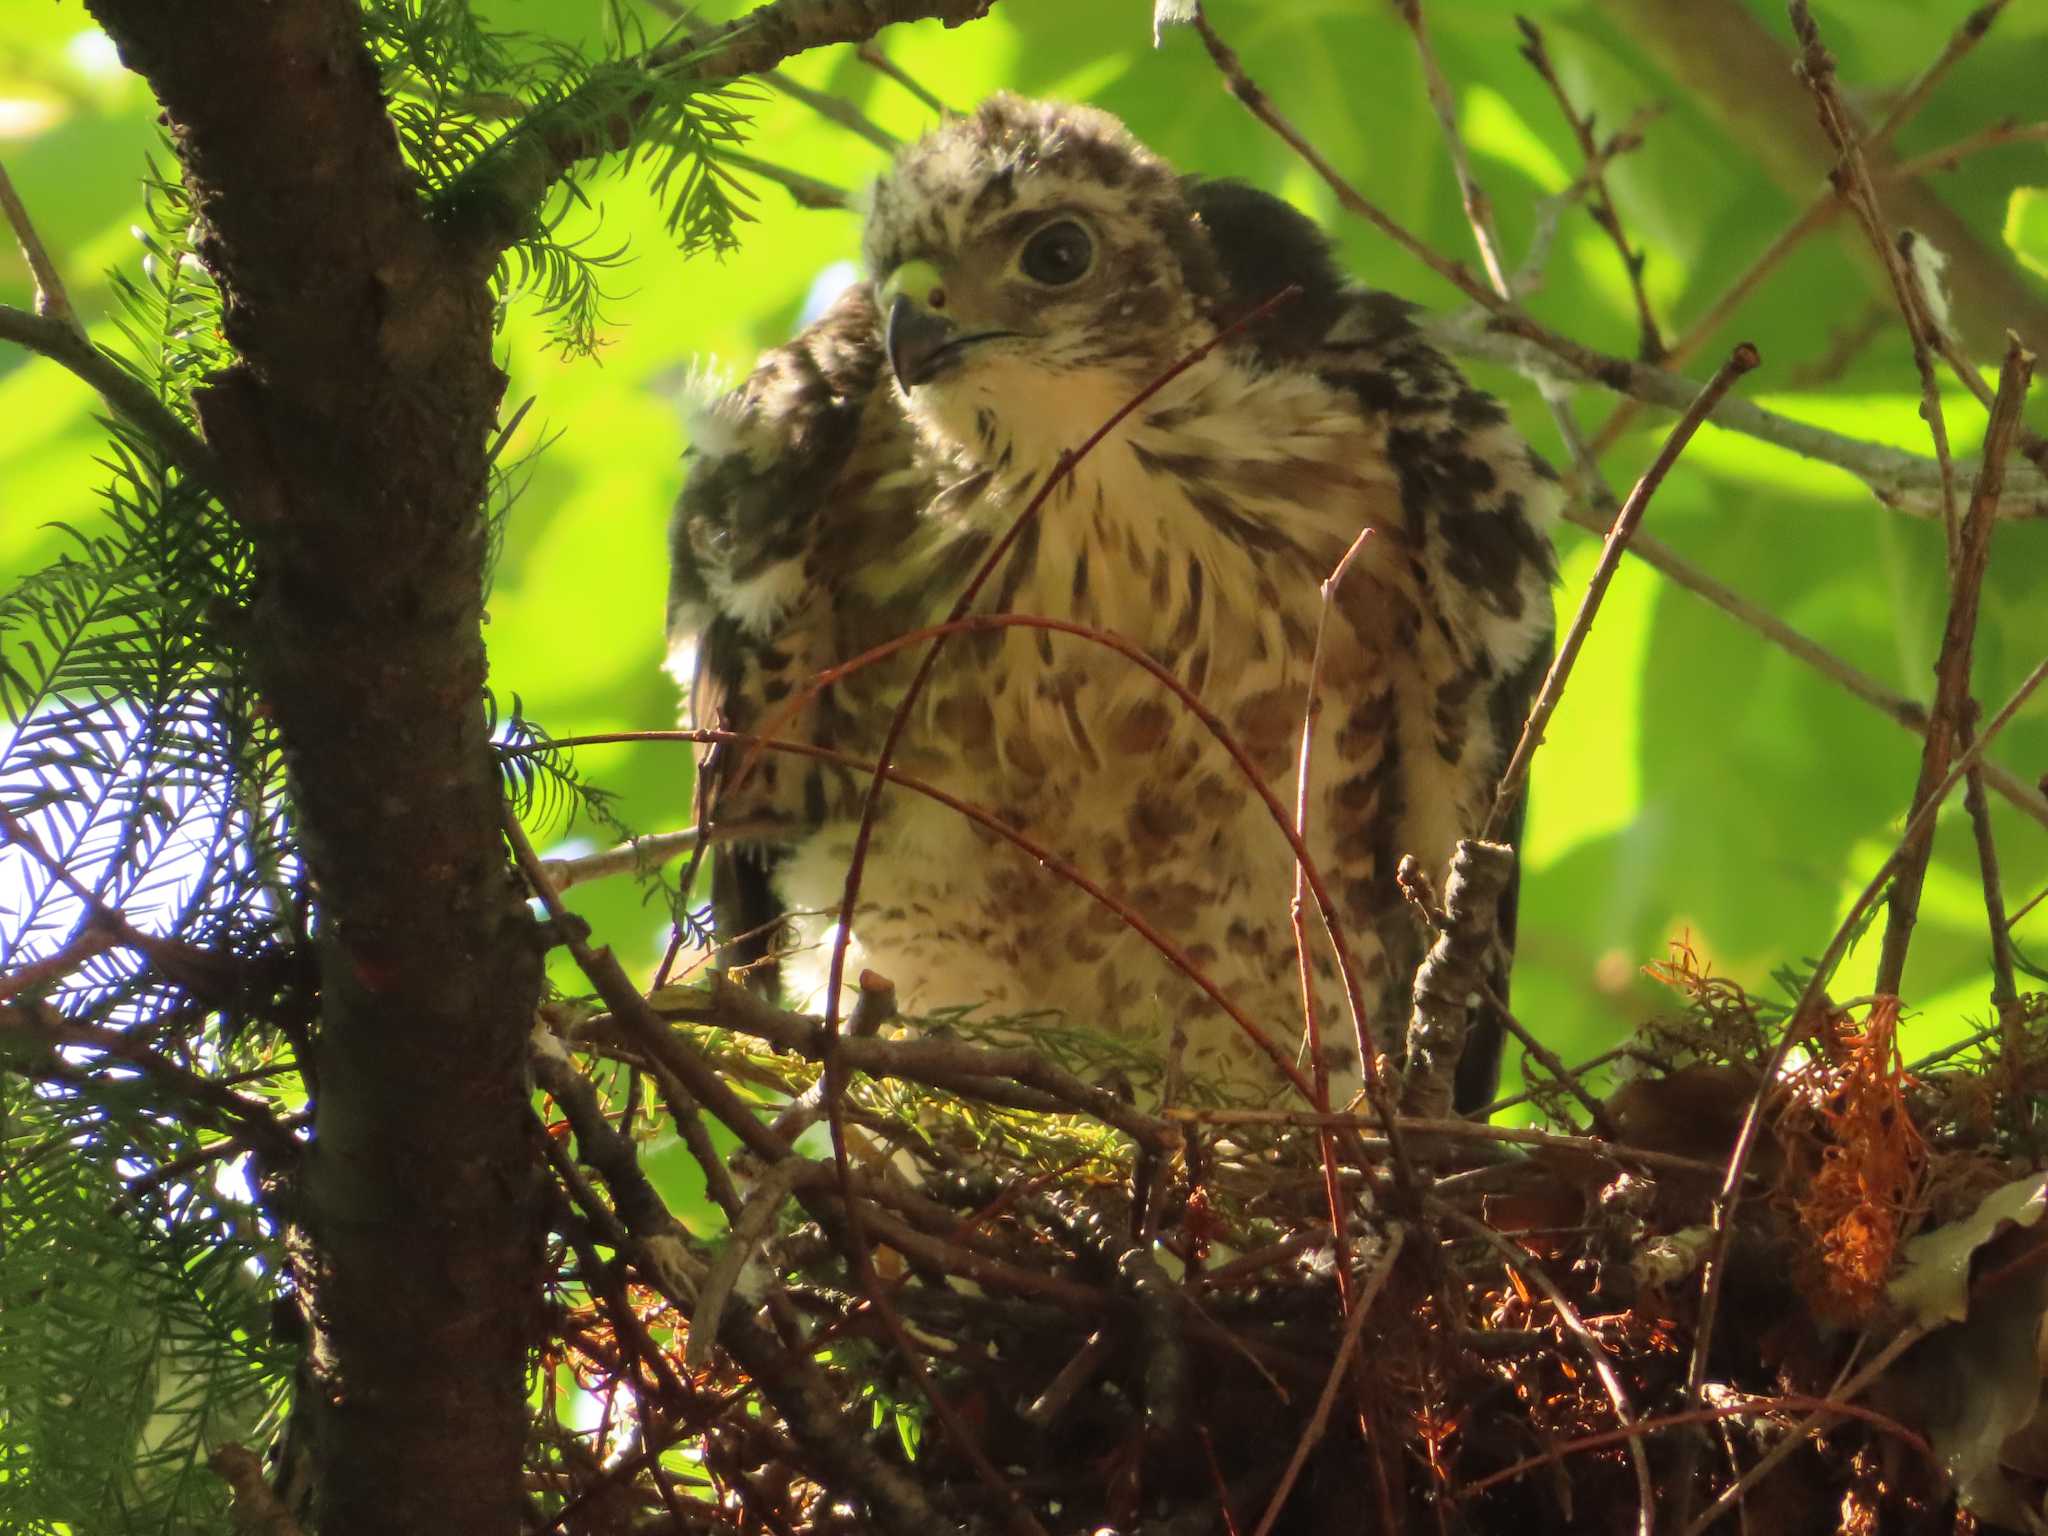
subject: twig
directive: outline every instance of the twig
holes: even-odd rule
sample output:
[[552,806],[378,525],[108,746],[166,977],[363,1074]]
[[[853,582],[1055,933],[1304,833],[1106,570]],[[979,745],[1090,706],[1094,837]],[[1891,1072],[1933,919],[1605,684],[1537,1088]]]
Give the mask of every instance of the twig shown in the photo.
[[1941,804],[2048,676],[2048,657],[2041,659],[1967,749],[1963,750],[1940,784],[1909,821],[1897,845],[1852,903],[1789,1015],[1760,1076],[1759,1085],[1733,1145],[1713,1210],[1714,1244],[1703,1270],[1702,1290],[1687,1386],[1689,1400],[1702,1402],[1708,1356],[1717,1319],[1719,1299],[1743,1183],[1762,1122],[1768,1090],[1777,1080],[1792,1050],[1812,1027],[1827,985],[1867,913],[1904,860],[1909,846],[1932,824]]
[[[1061,1102],[1065,1111],[1089,1115],[1120,1130],[1141,1145],[1162,1153],[1176,1150],[1179,1138],[1160,1118],[1139,1112],[1108,1089],[1088,1082],[1028,1050],[929,1037],[889,1040],[864,1038],[850,1027],[840,1044],[848,1067],[874,1076],[926,1081],[936,1076],[1011,1079]],[[745,1034],[814,1061],[822,1060],[826,1045],[821,1019],[786,1011],[746,990],[714,979],[708,992],[692,994],[703,1001],[680,1005],[665,997],[653,1005],[659,1013]]]
[[[1422,328],[1435,345],[1454,355],[1506,365],[1536,378],[1557,377],[1562,362],[1566,374],[1676,413],[1686,408],[1701,386],[1666,368],[1655,368],[1596,353],[1570,342],[1567,351],[1554,350],[1546,339],[1532,339],[1528,332],[1543,330],[1533,323],[1505,325],[1482,316],[1478,325],[1470,314],[1425,321]],[[1738,397],[1724,398],[1711,417],[1715,424],[1842,470],[1861,480],[1877,499],[1892,510],[1916,516],[1937,516],[1941,505],[1939,465],[1924,455],[1848,436],[1775,412]],[[2048,517],[2048,480],[2029,464],[2008,469],[2008,496],[2000,517],[2015,520]],[[1588,447],[1596,455],[1605,449],[1597,434]]]
[[1899,161],[1879,172],[1881,179],[1891,181],[1912,179],[1932,172],[1953,171],[1966,158],[1985,150],[2006,145],[2048,141],[2048,122],[2019,123],[2008,118],[1944,147]]
[[862,63],[891,79],[935,114],[945,116],[952,110],[887,57],[870,38],[859,44],[855,54]]
[[240,962],[177,939],[151,934],[134,926],[123,913],[108,905],[67,870],[45,848],[36,833],[5,807],[0,805],[0,841],[21,847],[41,868],[85,908],[88,923],[104,931],[114,943],[139,952],[166,977],[204,999],[219,1002],[235,996]]
[[[1533,377],[1555,376],[1560,362],[1570,375],[1675,411],[1687,409],[1700,386],[1667,371],[1599,352],[1547,328],[1488,287],[1460,263],[1442,257],[1360,193],[1280,114],[1204,17],[1195,23],[1232,92],[1326,182],[1342,207],[1365,220],[1488,312],[1485,327],[1475,327],[1458,318],[1424,327],[1447,351],[1509,364]],[[1737,399],[1728,399],[1715,409],[1716,423],[1845,469],[1865,481],[1878,499],[1896,510],[1919,513],[1931,494],[1940,506],[1941,465],[1924,457],[1817,428]],[[2048,480],[2030,472],[2016,486],[2025,500],[2006,509],[2010,516],[2048,516]]]
[[1516,17],[1525,41],[1520,53],[1550,89],[1580,149],[1590,190],[1587,207],[1594,222],[1607,234],[1617,250],[1629,282],[1637,312],[1640,337],[1638,359],[1653,365],[1663,359],[1667,352],[1643,282],[1646,253],[1632,248],[1625,234],[1601,168],[1604,158],[1594,134],[1594,118],[1591,112],[1581,115],[1573,104],[1548,52],[1543,33],[1529,17]]
[[[1810,203],[1728,287],[1672,346],[1667,363],[1679,367],[1706,344],[1798,245],[1841,212],[1842,196],[1832,184],[1818,191]],[[1942,52],[1896,102],[1864,142],[1869,149],[1881,149],[1916,112],[1956,63],[1980,41],[2009,0],[1992,0],[1972,13],[1949,39]],[[1636,406],[1624,401],[1594,435],[1592,443],[1595,455],[1605,454],[1638,413]],[[1888,180],[1907,180],[1903,164],[1892,169]]]
[[35,285],[34,313],[38,317],[67,327],[81,340],[86,340],[86,332],[71,302],[60,272],[43,243],[4,166],[0,162],[0,211],[15,234]]
[[[2004,359],[1997,398],[1986,435],[1983,461],[1951,568],[1951,600],[1936,668],[1936,691],[1911,810],[1916,818],[1947,768],[1967,719],[1970,673],[1981,586],[1988,560],[1995,508],[2002,493],[2005,463],[2017,431],[2034,359],[2013,336]],[[1897,995],[1916,918],[1921,886],[1932,847],[1932,821],[1924,834],[1909,844],[1891,889],[1888,918],[1878,964],[1875,991]]]
[[[1604,1136],[1585,1137],[1521,1127],[1497,1125],[1465,1117],[1443,1117],[1402,1114],[1396,1121],[1402,1131],[1430,1142],[1486,1143],[1568,1151],[1624,1166],[1658,1167],[1694,1174],[1721,1174],[1724,1164],[1625,1144]],[[1377,1118],[1339,1112],[1324,1114],[1311,1111],[1249,1108],[1169,1108],[1161,1111],[1161,1119],[1193,1127],[1261,1126],[1314,1128],[1319,1125],[1354,1127],[1366,1132],[1382,1128]]]
[[730,1230],[725,1246],[704,1275],[691,1318],[684,1362],[692,1371],[705,1371],[712,1363],[713,1348],[725,1307],[747,1263],[772,1230],[781,1205],[790,1198],[797,1181],[808,1165],[793,1157],[771,1167],[757,1181]]
[[1426,91],[1442,131],[1460,190],[1462,203],[1483,266],[1496,293],[1512,302],[1514,295],[1500,252],[1500,245],[1489,198],[1472,173],[1469,154],[1457,126],[1456,105],[1431,43],[1419,0],[1391,0],[1413,37],[1424,77]]
[[214,453],[144,383],[72,324],[0,304],[0,341],[9,341],[58,363],[96,391],[110,410],[155,442],[170,462],[194,482],[220,497],[223,483]]
[[1372,1308],[1404,1245],[1407,1230],[1397,1222],[1386,1229],[1382,1247],[1352,1303],[1338,1350],[1313,1411],[1268,1502],[1253,1536],[1269,1536],[1307,1459],[1324,1434],[1339,1389]]
[[730,1222],[736,1219],[743,1203],[723,1155],[713,1142],[695,1102],[666,1062],[650,1054],[645,1060],[664,1105],[705,1180],[707,1194]]
[[1908,272],[1883,217],[1855,121],[1836,84],[1833,58],[1823,45],[1806,0],[1792,0],[1788,11],[1802,53],[1796,70],[1815,97],[1820,123],[1840,158],[1832,177],[1862,224],[1885,269],[1910,336],[1922,389],[1922,414],[1927,423],[1942,476],[1943,521],[1952,563],[1960,536],[1947,429],[1932,355],[1940,329],[1920,283]]
[[654,70],[680,64],[698,79],[727,79],[763,72],[798,54],[829,45],[867,40],[888,25],[933,18],[953,27],[983,16],[994,0],[770,0],[730,21],[658,49],[646,62]]
[[[1906,1326],[1848,1382],[1833,1394],[1842,1401],[1816,1410],[1782,1436],[1750,1467],[1687,1526],[1680,1536],[1703,1536],[1743,1495],[1826,1424],[1842,1416],[1847,1405],[1879,1379],[1907,1349],[1949,1322],[1947,1318],[1918,1321]],[[1920,1447],[1925,1453],[1929,1448],[1922,1442]]]
[[[1914,734],[1925,737],[1928,724],[1925,706],[1891,690],[1688,561],[1648,533],[1638,532],[1628,550],[1683,588],[1693,592]],[[2048,827],[2048,796],[2008,770],[1989,762],[1983,764],[1988,784],[2023,813]],[[1565,509],[1566,519],[1593,532],[1605,533],[1610,521],[1576,502]]]
[[1113,632],[1067,620],[1032,614],[968,614],[941,624],[903,633],[847,660],[817,672],[763,724],[759,737],[770,738],[799,715],[812,698],[857,672],[907,648],[942,636],[1019,627],[1070,635],[1115,652],[1165,687],[1223,749],[1289,844],[1296,866],[1314,895],[1322,921],[1332,937],[1334,955],[1356,1032],[1364,1033],[1366,1018],[1363,990],[1347,928],[1314,859],[1288,813],[1228,726],[1184,682],[1133,642]]
[[1757,348],[1746,342],[1737,346],[1671,431],[1657,457],[1643,475],[1616,516],[1578,612],[1561,643],[1502,778],[1480,839],[1498,841],[1528,772],[1531,759],[1556,708],[1573,665],[1628,542],[1662,480],[1702,422],[1739,377],[1758,365]]
[[[877,1458],[853,1432],[826,1381],[806,1359],[785,1353],[775,1339],[748,1319],[728,1318],[722,1342],[776,1405],[793,1432],[860,1490],[882,1522],[892,1528],[938,1536],[947,1531],[915,1483]],[[751,1149],[771,1164],[791,1155],[789,1147],[742,1102],[716,1071],[663,1024],[608,950],[595,950],[581,937],[519,823],[507,805],[502,822],[518,866],[563,935],[572,956],[615,1015],[632,1028],[636,1039],[669,1066],[689,1093],[721,1119]],[[1006,1487],[945,1400],[930,1388],[929,1376],[885,1300],[876,1311],[892,1329],[907,1366],[925,1388],[950,1437],[1000,1492]],[[849,1179],[842,1182],[843,1212],[855,1209]]]
[[633,1240],[634,1257],[651,1284],[682,1306],[694,1301],[706,1272],[705,1263],[692,1252],[688,1233],[656,1192],[641,1166],[632,1140],[613,1126],[598,1100],[594,1086],[577,1070],[560,1041],[543,1029],[536,1029],[530,1038],[529,1060],[537,1082],[559,1106],[575,1132],[580,1159],[598,1172],[612,1195],[613,1209]]
[[[1572,1303],[1542,1266],[1534,1263],[1522,1249],[1489,1226],[1438,1200],[1431,1203],[1437,1217],[1488,1245],[1550,1302],[1561,1327],[1573,1337],[1605,1390],[1620,1428],[1628,1431],[1636,1422],[1627,1392],[1606,1353]],[[1627,1442],[1637,1485],[1638,1501],[1637,1536],[1651,1536],[1656,1502],[1647,1458],[1639,1438],[1630,1434]]]
[[[1463,1501],[1535,1469],[1556,1463],[1564,1457],[1606,1448],[1682,1426],[1761,1414],[1785,1407],[1818,1409],[1800,1428],[1817,1424],[1821,1418],[1853,1418],[1876,1426],[1924,1454],[1932,1455],[1930,1446],[1922,1436],[1890,1416],[1860,1406],[1794,1393],[1748,1395],[1742,1400],[1636,1420],[1630,1427],[1577,1436],[1552,1444],[1539,1454],[1522,1458],[1461,1486],[1453,1495]],[[1776,1440],[1767,1456],[1774,1467],[1781,1458],[1779,1448],[1803,1443],[1796,1429],[1789,1440]]]
[[718,157],[720,162],[737,170],[776,183],[789,192],[795,203],[802,207],[815,210],[845,210],[853,207],[853,199],[844,189],[779,165],[734,150],[719,150]]
[[54,951],[25,963],[0,978],[0,1003],[26,992],[41,992],[50,988],[93,958],[119,946],[116,937],[104,926],[89,918],[71,938]]
[[[1590,1068],[1569,1069],[1563,1060],[1522,1023],[1482,977],[1479,990],[1489,1008],[1521,1045],[1527,1055],[1536,1060],[1562,1089],[1577,1100],[1601,1135],[1614,1139],[1618,1132],[1605,1105],[1584,1086],[1581,1075]],[[1481,1111],[1469,1112],[1481,1118],[1496,1111],[1497,1104],[1490,1104]]]
[[1915,116],[1955,65],[1981,41],[2011,0],[1988,0],[1969,14],[1946,42],[1942,51],[1892,105],[1868,142],[1874,145],[1886,145],[1900,126]]
[[123,1031],[69,1017],[48,1004],[10,1003],[0,1006],[0,1027],[16,1023],[25,1033],[51,1045],[86,1048],[108,1061],[136,1068],[178,1098],[210,1110],[233,1134],[271,1158],[294,1159],[303,1149],[289,1129],[276,1118],[269,1103],[239,1094],[225,1083],[182,1066]]
[[542,860],[541,865],[557,891],[624,873],[649,875],[674,858],[694,851],[703,844],[763,838],[783,829],[784,823],[766,817],[718,824],[704,829],[693,828],[638,837],[599,853],[574,858]]
[[764,72],[762,78],[774,90],[809,107],[820,116],[852,132],[889,155],[893,155],[902,147],[902,141],[872,121],[851,102],[842,97],[813,90],[778,69]]
[[2045,887],[2030,898],[2011,914],[2008,920],[2008,931],[2022,920],[2036,907],[2048,900],[2048,887]]
[[[1321,679],[1329,617],[1345,574],[1374,531],[1369,524],[1356,535],[1320,587],[1320,603],[1305,693],[1297,768],[1297,790],[1292,839],[1305,855],[1295,860],[1289,917],[1296,945],[1305,1037],[1310,1057],[1314,1107],[1320,1112],[1330,1111],[1329,1064],[1323,1045],[1314,950],[1308,928],[1305,895],[1311,865],[1306,855],[1311,800],[1314,735],[1322,708]],[[1317,1139],[1341,1304],[1351,1304],[1346,1203],[1341,1188],[1335,1137],[1327,1126],[1318,1126]],[[1348,990],[1360,1080],[1386,1124],[1391,1125],[1396,1111],[1395,1095],[1382,1076],[1369,1018],[1360,997]],[[1333,950],[1342,947],[1342,932],[1330,925],[1328,901],[1319,901]],[[1277,1515],[1277,1501],[1260,1527],[1262,1533]],[[1421,38],[1421,19],[1417,10],[1410,21]],[[1326,1397],[1343,1368],[1340,1359]],[[1296,1457],[1305,1454],[1306,1438]]]
[[[1312,1097],[1312,1088],[1290,1059],[1242,1009],[1224,994],[1183,949],[1140,914],[1059,855],[1009,825],[993,813],[912,775],[893,768],[886,771],[886,782],[920,794],[972,820],[1083,891],[1144,938],[1223,1010],[1305,1100]],[[700,729],[696,730],[610,732],[556,739],[555,745],[572,746],[657,741],[687,742],[699,745],[726,743],[800,755],[862,773],[873,774],[874,762],[804,742],[763,739],[748,733]],[[609,1005],[614,1006],[611,995],[600,990]],[[638,1009],[647,1011],[645,999],[639,999]]]

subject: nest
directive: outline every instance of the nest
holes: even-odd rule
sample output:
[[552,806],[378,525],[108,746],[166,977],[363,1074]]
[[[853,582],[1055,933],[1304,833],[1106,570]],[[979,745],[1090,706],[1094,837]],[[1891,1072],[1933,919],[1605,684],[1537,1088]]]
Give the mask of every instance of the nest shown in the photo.
[[[657,993],[650,1007],[555,1020],[557,1035],[648,1080],[673,1108],[703,1102],[704,1073],[787,1107],[769,1129],[788,1150],[717,1155],[689,1109],[678,1122],[733,1233],[714,1252],[677,1231],[639,1230],[622,1184],[636,1149],[621,1136],[608,1157],[597,1095],[554,1094],[614,1199],[562,1212],[561,1313],[550,1360],[609,1406],[595,1442],[552,1429],[535,1448],[534,1481],[560,1530],[990,1531],[1198,1533],[1738,1528],[1792,1531],[1963,1530],[2040,1504],[2026,1458],[2013,1451],[2034,1401],[1967,1425],[1929,1388],[1969,1368],[1972,1328],[2032,1329],[2048,1307],[2038,1234],[1996,1204],[2044,1149],[2020,1107],[2043,1087],[2048,998],[2031,998],[1962,1053],[1913,1073],[1899,1062],[1895,1000],[1815,1013],[1796,1066],[1760,1093],[1772,1047],[1793,1024],[1677,949],[1658,973],[1675,989],[1674,1013],[1624,1049],[1621,1086],[1597,1098],[1580,1075],[1523,1063],[1553,1132],[1445,1120],[1177,1105],[1154,1114],[1108,1086],[1141,1067],[1115,1042],[1045,1020],[932,1019],[901,1031],[876,978],[839,1040],[727,983]],[[1714,1208],[1754,1105],[1755,1144],[1724,1236]],[[615,1240],[626,1267],[600,1261],[598,1242]],[[593,1231],[608,1208],[633,1231]],[[1947,1273],[1934,1292],[1899,1280]]]

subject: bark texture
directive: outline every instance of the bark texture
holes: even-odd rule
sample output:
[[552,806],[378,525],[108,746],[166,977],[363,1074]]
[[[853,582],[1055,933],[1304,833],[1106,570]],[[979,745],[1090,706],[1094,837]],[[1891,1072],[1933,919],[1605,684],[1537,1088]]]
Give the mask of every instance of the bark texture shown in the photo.
[[197,402],[228,502],[255,542],[261,593],[247,623],[252,666],[283,737],[318,904],[323,1001],[316,1056],[317,1120],[301,1192],[312,1328],[308,1400],[318,1530],[444,1536],[518,1529],[526,1351],[537,1332],[542,1228],[523,1051],[541,974],[533,926],[508,879],[482,701],[485,447],[504,381],[492,362],[488,259],[456,250],[430,221],[397,146],[351,0],[89,0],[91,10],[160,99],[202,219],[200,249],[225,293],[225,326],[239,362],[204,385]]

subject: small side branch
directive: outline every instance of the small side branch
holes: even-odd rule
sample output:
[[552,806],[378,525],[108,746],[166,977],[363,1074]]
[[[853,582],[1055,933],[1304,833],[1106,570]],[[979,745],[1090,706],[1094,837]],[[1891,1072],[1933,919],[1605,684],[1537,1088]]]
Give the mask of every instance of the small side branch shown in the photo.
[[58,363],[95,390],[110,410],[152,439],[172,463],[190,479],[219,495],[222,480],[212,451],[141,380],[121,365],[115,358],[92,343],[76,322],[0,305],[0,340],[14,343]]
[[43,243],[4,166],[0,163],[0,211],[17,238],[36,288],[34,311],[36,316],[66,326],[83,339],[85,331],[77,316],[60,273]]

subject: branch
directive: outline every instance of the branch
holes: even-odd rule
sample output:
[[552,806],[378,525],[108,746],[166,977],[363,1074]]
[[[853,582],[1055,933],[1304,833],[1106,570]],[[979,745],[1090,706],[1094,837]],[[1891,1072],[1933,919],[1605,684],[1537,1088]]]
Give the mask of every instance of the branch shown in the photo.
[[[1446,351],[1506,364],[1539,381],[1564,374],[1682,413],[1703,387],[1666,371],[1597,351],[1548,328],[1477,279],[1464,265],[1441,256],[1359,192],[1282,116],[1203,15],[1193,21],[1231,92],[1317,173],[1347,211],[1362,218],[1489,313],[1482,327],[1460,316],[1424,327]],[[1738,399],[1724,400],[1710,416],[1717,424],[1845,469],[1864,481],[1881,502],[1897,510],[1925,515],[1940,503],[1941,467],[1926,457],[1817,428]],[[2015,497],[2003,515],[2048,518],[2048,479],[2032,471],[2009,475],[2008,489]]]
[[1526,17],[1516,17],[1525,40],[1520,54],[1547,84],[1580,148],[1589,185],[1589,209],[1594,222],[1610,237],[1624,266],[1637,312],[1640,338],[1638,356],[1642,362],[1654,364],[1664,359],[1666,349],[1643,283],[1645,254],[1629,246],[1602,169],[1603,154],[1594,134],[1594,114],[1578,112],[1555,68],[1540,27]]
[[[648,52],[636,71],[609,70],[548,110],[529,115],[493,146],[492,158],[453,200],[464,209],[465,242],[479,255],[492,255],[521,236],[556,184],[582,164],[627,149],[654,102],[657,81],[709,85],[772,70],[786,58],[826,45],[863,41],[891,24],[932,18],[953,27],[983,16],[994,0],[772,0],[731,22],[698,31]],[[886,138],[879,129],[849,123],[850,108],[838,111],[791,81],[778,86],[879,142]]]
[[951,111],[942,101],[886,56],[878,46],[869,39],[858,46],[856,55],[862,63],[893,81],[935,115],[943,117]]
[[1791,23],[1802,50],[1797,72],[1814,97],[1823,129],[1840,158],[1830,176],[1862,224],[1886,275],[1912,341],[1915,364],[1922,388],[1922,413],[1932,437],[1941,477],[1942,515],[1952,569],[1958,552],[1959,528],[1948,436],[1933,358],[1939,330],[1921,283],[1908,271],[1883,216],[1856,125],[1836,83],[1834,60],[1822,43],[1806,0],[1791,0]]
[[854,199],[844,189],[801,173],[737,151],[725,150],[717,157],[722,164],[782,186],[799,206],[814,210],[845,210],[854,207]]
[[0,163],[0,211],[16,235],[36,289],[34,312],[36,316],[64,325],[83,338],[84,330],[71,302],[60,272],[50,257],[4,166]]
[[[1562,373],[1673,412],[1682,412],[1703,386],[1677,373],[1598,353],[1550,335],[1531,320],[1506,327],[1468,315],[1440,317],[1423,325],[1433,343],[1455,355],[1506,365],[1540,381]],[[1846,471],[1863,482],[1877,499],[1892,510],[1920,517],[1937,517],[1940,505],[1940,466],[1926,456],[1817,427],[1736,397],[1723,400],[1708,417],[1717,425]],[[2015,465],[2008,469],[2006,500],[2000,510],[2001,521],[2048,518],[2048,479],[2032,467]],[[1597,434],[1589,449],[1596,454],[1602,447]],[[1974,473],[1975,466],[1965,461],[1956,469]]]
[[1420,0],[1393,0],[1394,6],[1414,38],[1428,96],[1443,133],[1460,190],[1463,207],[1490,284],[1499,296],[1512,302],[1514,295],[1500,253],[1500,243],[1489,198],[1472,173],[1469,155],[1457,125],[1456,109],[1449,87],[1430,42]]
[[1738,346],[1673,428],[1661,450],[1617,514],[1577,614],[1563,638],[1514,751],[1502,775],[1492,807],[1480,837],[1482,841],[1497,841],[1506,824],[1533,758],[1622,555],[1655,492],[1704,419],[1739,377],[1756,367],[1760,359],[1755,347],[1745,342]]
[[[1945,772],[1962,736],[1967,736],[1971,663],[1981,587],[1988,560],[1994,511],[2002,492],[2005,464],[2017,433],[2035,357],[2013,337],[2004,360],[1997,397],[1986,436],[1983,461],[1951,573],[1951,598],[1936,668],[1936,693],[1910,814],[1917,821]],[[1924,832],[1908,842],[1891,890],[1888,919],[1874,985],[1877,993],[1897,995],[1916,918],[1921,887],[1932,846],[1933,823],[1930,817]],[[2003,922],[1994,919],[1994,931],[2002,932]]]
[[990,9],[995,0],[773,0],[728,23],[694,35],[649,57],[650,67],[663,68],[680,63],[698,80],[720,80],[765,71],[798,54],[833,44],[866,41],[890,25],[935,18],[949,29],[980,18]]
[[127,370],[115,357],[94,344],[76,322],[50,314],[34,314],[0,304],[0,340],[9,341],[60,364],[96,391],[112,413],[139,429],[162,449],[169,461],[193,481],[219,496],[223,486],[214,453],[135,375]]
[[[1085,1114],[1121,1131],[1139,1145],[1161,1154],[1178,1148],[1180,1138],[1162,1119],[1140,1112],[1106,1088],[1091,1084],[1029,1050],[926,1037],[891,1040],[847,1033],[838,1043],[846,1068],[872,1076],[942,1084],[967,1077],[1022,1084],[1057,1102],[1063,1112]],[[822,1019],[786,1011],[737,986],[714,978],[709,994],[692,992],[688,1004],[665,999],[652,1005],[657,1013],[747,1035],[819,1063],[824,1059],[828,1043]]]

